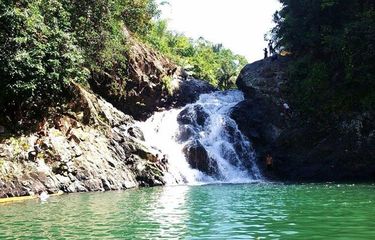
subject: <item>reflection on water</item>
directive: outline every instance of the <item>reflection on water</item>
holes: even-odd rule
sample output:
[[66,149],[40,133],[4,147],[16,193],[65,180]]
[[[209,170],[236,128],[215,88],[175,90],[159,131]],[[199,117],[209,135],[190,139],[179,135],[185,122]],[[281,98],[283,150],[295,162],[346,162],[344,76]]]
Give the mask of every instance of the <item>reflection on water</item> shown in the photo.
[[302,239],[372,239],[375,235],[375,190],[373,185],[286,185],[264,184],[180,186],[114,192],[66,195],[61,197],[51,197],[48,202],[43,204],[37,200],[14,204],[0,205],[0,239],[7,239]]
[[[187,230],[185,223],[188,219],[188,215],[186,203],[187,199],[187,194],[189,190],[189,186],[178,186],[174,187],[169,187],[161,188],[160,194],[156,200],[154,205],[148,215],[149,222],[156,221],[159,225],[159,238],[172,238],[177,236],[186,234]],[[149,239],[150,239],[154,236],[150,234]]]

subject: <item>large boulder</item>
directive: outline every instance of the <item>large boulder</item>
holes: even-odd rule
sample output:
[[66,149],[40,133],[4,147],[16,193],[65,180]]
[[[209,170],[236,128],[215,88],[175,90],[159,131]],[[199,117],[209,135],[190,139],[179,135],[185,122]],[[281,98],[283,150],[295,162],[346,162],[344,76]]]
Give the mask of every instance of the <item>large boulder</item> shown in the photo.
[[[236,105],[232,110],[231,116],[237,123],[239,128],[251,141],[256,151],[258,158],[258,164],[260,169],[265,170],[263,160],[264,156],[269,152],[272,152],[275,143],[282,133],[290,124],[292,113],[291,109],[287,109],[285,106],[290,107],[284,97],[285,93],[285,85],[287,80],[286,75],[286,69],[289,59],[281,56],[276,59],[269,58],[246,65],[238,77],[236,82],[239,89],[245,93],[245,100]],[[264,171],[266,176],[268,172]]]
[[[252,141],[258,158],[258,165],[266,177],[278,180],[307,181],[338,181],[375,180],[375,167],[373,163],[375,154],[375,113],[364,113],[342,114],[335,125],[328,125],[323,128],[318,128],[314,122],[301,117],[300,113],[294,109],[288,100],[288,86],[287,69],[288,63],[291,59],[279,56],[275,61],[270,58],[247,65],[241,72],[237,80],[237,87],[244,92],[246,99],[233,108],[231,115],[238,125],[240,130]],[[264,160],[266,153],[272,154],[274,164],[273,171],[266,171]]]
[[206,150],[202,144],[197,140],[195,140],[190,142],[184,147],[183,151],[188,162],[193,169],[196,169],[210,176],[216,176],[219,174],[218,167],[217,163],[211,159],[210,158]]
[[231,111],[231,118],[235,120],[238,125],[240,130],[250,139],[258,154],[262,155],[266,153],[270,148],[269,144],[274,142],[279,136],[282,129],[286,127],[286,120],[282,111],[282,107],[271,99],[270,98],[258,96],[259,97],[250,98],[237,104]]
[[192,139],[196,139],[200,136],[198,134],[204,126],[205,123],[209,116],[204,110],[202,106],[198,105],[191,105],[186,107],[178,114],[177,119],[177,120],[179,124],[179,131],[177,135],[177,140],[181,143],[185,142]]
[[181,77],[184,73],[180,73],[179,78],[175,79],[175,88],[172,95],[168,100],[168,105],[174,107],[179,107],[184,106],[187,104],[192,103],[198,100],[201,94],[210,93],[218,90],[206,81],[195,79],[188,77]]
[[240,90],[244,92],[246,96],[251,97],[255,95],[261,94],[265,94],[269,95],[273,97],[280,97],[284,96],[283,90],[285,90],[285,85],[287,81],[287,77],[286,72],[288,63],[291,59],[288,57],[277,56],[279,57],[276,59],[272,59],[270,58],[254,62],[254,63],[246,65],[241,71],[236,81],[237,86]]

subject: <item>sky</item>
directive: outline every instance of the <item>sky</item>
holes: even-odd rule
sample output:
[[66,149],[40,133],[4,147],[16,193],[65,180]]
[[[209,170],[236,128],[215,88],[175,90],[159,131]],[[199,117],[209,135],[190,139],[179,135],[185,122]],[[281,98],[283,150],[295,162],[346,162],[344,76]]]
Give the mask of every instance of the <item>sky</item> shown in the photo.
[[162,18],[168,20],[170,30],[185,34],[187,36],[196,39],[203,36],[205,39],[215,43],[222,43],[225,47],[230,49],[237,54],[244,55],[250,63],[263,58],[263,49],[267,46],[267,42],[264,42],[264,34],[268,32],[274,25],[272,21],[272,16],[275,11],[281,9],[281,4],[276,0],[168,0],[169,4],[166,4],[161,7],[162,13]]

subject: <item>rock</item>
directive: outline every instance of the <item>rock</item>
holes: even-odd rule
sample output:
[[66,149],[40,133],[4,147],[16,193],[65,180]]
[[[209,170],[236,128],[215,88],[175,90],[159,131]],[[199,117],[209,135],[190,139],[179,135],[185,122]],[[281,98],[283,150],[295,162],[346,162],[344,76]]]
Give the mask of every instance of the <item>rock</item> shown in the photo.
[[[57,123],[53,125],[45,124],[45,135],[35,133],[25,136],[6,138],[0,143],[0,183],[0,197],[28,195],[32,192],[37,192],[41,190],[56,193],[61,190],[65,192],[76,192],[114,190],[125,189],[140,186],[154,186],[164,184],[163,169],[150,163],[149,158],[153,151],[146,146],[143,141],[143,134],[139,128],[135,127],[133,118],[117,110],[110,104],[79,86],[75,86],[76,93],[79,98],[80,103],[75,102],[70,105],[76,112],[65,115],[60,113],[54,118]],[[78,123],[75,117],[79,118],[85,124]],[[37,141],[38,151],[34,150],[34,145]],[[29,153],[32,161],[26,161]]]
[[[204,81],[188,78],[186,71],[178,67],[168,59],[132,37],[125,28],[123,32],[128,40],[129,50],[127,56],[129,66],[127,79],[122,79],[112,73],[93,74],[90,85],[94,92],[105,98],[109,102],[113,104],[118,109],[132,116],[137,120],[145,120],[153,114],[153,112],[174,107],[180,107],[197,100],[200,94],[210,92],[216,89]],[[114,87],[118,91],[113,91]]]
[[236,122],[238,125],[240,130],[250,139],[258,153],[262,155],[269,149],[274,141],[279,137],[281,129],[286,128],[288,121],[280,115],[281,107],[271,99],[266,97],[260,97],[250,98],[239,103],[232,109],[231,116]]
[[[270,179],[294,181],[371,181],[375,180],[375,167],[370,156],[375,156],[375,143],[373,134],[375,127],[375,113],[365,113],[343,114],[339,123],[334,126],[328,125],[324,128],[318,128],[314,122],[309,122],[293,109],[293,105],[287,101],[288,94],[286,69],[290,58],[280,57],[273,62],[269,59],[263,60],[247,65],[241,72],[237,80],[237,87],[245,93],[246,100],[235,106],[232,110],[231,116],[237,123],[240,130],[252,141],[258,157],[258,166],[263,170],[263,174]],[[272,154],[274,167],[272,172],[265,171],[264,157],[267,152]]]
[[204,110],[202,106],[198,105],[193,105],[195,106],[189,106],[180,112],[177,118],[177,120],[179,124],[191,125],[195,127],[203,127],[206,120],[209,116]]
[[181,143],[185,142],[196,137],[197,133],[192,126],[188,125],[180,125],[179,127],[179,131],[177,136],[177,140]]
[[210,176],[216,176],[219,174],[218,167],[216,161],[211,160],[206,150],[202,144],[197,140],[196,140],[189,142],[183,149],[183,151],[188,162],[193,169],[196,169]]
[[279,56],[277,60],[273,61],[270,59],[261,60],[245,66],[241,71],[237,79],[236,83],[239,89],[243,91],[246,96],[254,96],[254,94],[268,94],[272,96],[279,97],[283,96],[283,92],[287,79],[287,73],[286,75],[287,68],[290,58],[286,57]]
[[138,127],[132,126],[127,129],[127,131],[130,136],[143,141],[145,140],[144,136],[142,132]]
[[[115,107],[138,119],[145,119],[156,110],[158,106],[162,105],[161,100],[169,94],[165,88],[166,82],[172,80],[177,67],[169,60],[139,41],[133,38],[131,34],[127,34],[128,31],[124,28],[124,33],[128,42],[129,50],[126,57],[128,61],[129,69],[128,67],[127,79],[122,79],[118,76],[108,73],[97,74],[92,77],[90,84],[92,89],[98,94],[104,97],[107,101],[112,103]],[[113,90],[114,87],[119,90],[115,93]]]
[[173,107],[181,107],[186,105],[187,104],[191,103],[196,102],[201,94],[210,93],[218,90],[215,88],[206,81],[190,78],[184,78],[182,79],[175,79],[175,86],[176,84],[175,90],[172,96],[168,98],[167,105],[168,108]]

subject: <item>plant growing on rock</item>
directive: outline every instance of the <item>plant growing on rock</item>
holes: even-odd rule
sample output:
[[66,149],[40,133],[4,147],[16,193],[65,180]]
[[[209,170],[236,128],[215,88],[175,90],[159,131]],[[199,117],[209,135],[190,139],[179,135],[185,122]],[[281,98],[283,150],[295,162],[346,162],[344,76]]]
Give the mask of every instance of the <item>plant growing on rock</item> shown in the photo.
[[69,19],[69,13],[60,1],[52,0],[39,0],[37,1],[1,1],[0,6],[0,76],[1,80],[0,85],[2,93],[0,97],[0,105],[7,114],[13,114],[12,119],[19,120],[27,114],[41,115],[51,104],[59,104],[68,91],[70,81],[85,81],[88,72],[83,68],[83,61],[82,54],[73,35],[70,31],[71,25]]

